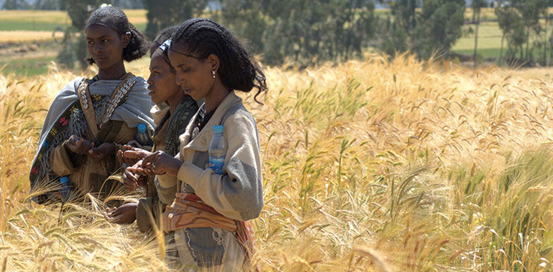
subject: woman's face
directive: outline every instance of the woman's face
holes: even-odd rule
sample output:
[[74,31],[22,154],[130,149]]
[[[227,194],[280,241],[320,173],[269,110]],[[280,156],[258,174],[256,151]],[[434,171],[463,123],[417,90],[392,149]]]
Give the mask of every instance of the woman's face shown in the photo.
[[184,96],[180,87],[176,83],[175,73],[171,71],[171,67],[158,51],[152,55],[149,68],[150,72],[150,75],[147,81],[149,93],[153,102],[157,104],[166,101],[170,104],[173,102],[180,103],[179,96]]
[[129,43],[130,35],[126,34],[121,36],[114,30],[106,26],[98,25],[95,24],[88,27],[85,33],[88,46],[88,52],[100,70],[105,70],[109,71],[110,69],[123,64],[123,49],[126,48]]
[[169,51],[168,55],[171,62],[176,71],[176,83],[181,87],[185,94],[190,95],[195,101],[206,97],[213,88],[215,81],[212,73],[213,69],[211,63],[205,59],[199,59],[185,51],[185,47],[178,43],[173,43]]

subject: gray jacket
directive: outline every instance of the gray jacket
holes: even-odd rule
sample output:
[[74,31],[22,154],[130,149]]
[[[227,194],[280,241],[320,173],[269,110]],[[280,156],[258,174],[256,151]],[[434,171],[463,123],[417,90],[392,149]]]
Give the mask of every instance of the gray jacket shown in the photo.
[[[180,153],[175,156],[185,163],[183,163],[176,178],[165,175],[158,176],[157,188],[161,201],[167,204],[171,204],[175,196],[175,192],[195,193],[207,204],[226,217],[244,221],[258,217],[263,206],[263,197],[261,165],[259,139],[255,120],[242,104],[242,99],[232,91],[223,100],[203,130],[191,140],[192,133],[195,126],[194,122],[190,122],[184,134],[180,136]],[[209,157],[208,152],[209,144],[214,133],[213,127],[220,124],[224,125],[224,136],[227,148],[225,163],[222,175],[215,174],[211,169],[207,167]]]

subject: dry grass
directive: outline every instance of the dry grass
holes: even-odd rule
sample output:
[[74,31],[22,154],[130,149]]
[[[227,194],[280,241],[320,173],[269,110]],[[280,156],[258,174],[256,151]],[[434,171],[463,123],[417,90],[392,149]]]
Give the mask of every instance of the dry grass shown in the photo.
[[[253,221],[259,250],[253,260],[265,271],[550,271],[553,246],[551,200],[553,165],[549,144],[552,138],[553,100],[549,92],[553,85],[553,79],[547,70],[520,71],[495,68],[472,70],[444,63],[432,64],[419,62],[409,56],[400,56],[393,61],[377,55],[366,55],[366,61],[324,66],[302,71],[279,68],[265,68],[271,91],[264,97],[265,106],[257,106],[250,94],[244,95],[246,104],[258,121],[264,171],[265,207],[260,218]],[[163,267],[155,241],[139,235],[134,225],[120,227],[106,223],[99,214],[101,207],[90,204],[75,206],[59,220],[59,207],[43,207],[27,202],[28,183],[27,172],[36,148],[37,135],[47,108],[58,90],[75,75],[53,69],[47,76],[32,78],[0,77],[0,131],[4,131],[0,149],[2,213],[0,255],[2,271],[112,270],[116,271],[159,270]],[[146,62],[142,61],[130,67],[135,73],[146,75]]]
[[[59,23],[70,24],[71,21],[66,11],[44,10],[1,10],[0,13],[1,21],[8,22],[22,22],[31,21],[36,24],[51,23]],[[124,10],[131,23],[136,24],[147,23],[146,15],[147,11],[145,10]]]
[[0,16],[2,17],[2,21],[13,21],[30,20],[38,24],[43,23],[51,23],[56,22],[58,23],[66,21],[70,21],[69,17],[65,11],[45,10],[0,10]]
[[50,41],[56,39],[63,39],[63,32],[56,32],[56,33],[41,31],[0,31],[0,39],[5,43],[13,43],[17,44],[21,43],[38,42]]
[[[66,11],[32,10],[0,10],[0,44],[13,44],[35,42],[42,42],[51,41],[55,39],[60,40],[63,36],[63,32],[67,27],[71,26],[71,20]],[[124,10],[130,22],[137,26],[143,31],[147,23],[146,10]]]

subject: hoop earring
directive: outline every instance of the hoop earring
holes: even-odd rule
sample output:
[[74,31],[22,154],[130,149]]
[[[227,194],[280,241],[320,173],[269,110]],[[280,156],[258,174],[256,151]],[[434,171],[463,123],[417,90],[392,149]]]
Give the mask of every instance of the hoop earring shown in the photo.
[[215,70],[212,70],[212,74],[213,78],[216,78],[216,74]]

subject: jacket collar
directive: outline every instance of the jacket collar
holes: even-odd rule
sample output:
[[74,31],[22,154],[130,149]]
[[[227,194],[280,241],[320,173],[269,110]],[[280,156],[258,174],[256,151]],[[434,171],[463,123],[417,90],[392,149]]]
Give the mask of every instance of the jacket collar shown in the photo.
[[[193,131],[195,127],[195,122],[189,122],[185,133],[181,137],[181,142],[186,143],[185,148],[191,148],[198,151],[207,151],[212,137],[214,133],[213,128],[216,125],[220,125],[224,116],[226,112],[234,106],[238,104],[242,103],[242,99],[236,95],[234,91],[231,91],[223,100],[219,105],[211,118],[202,130],[190,141]],[[192,120],[196,120],[196,119],[200,111],[199,109]],[[200,107],[205,108],[205,103]]]

